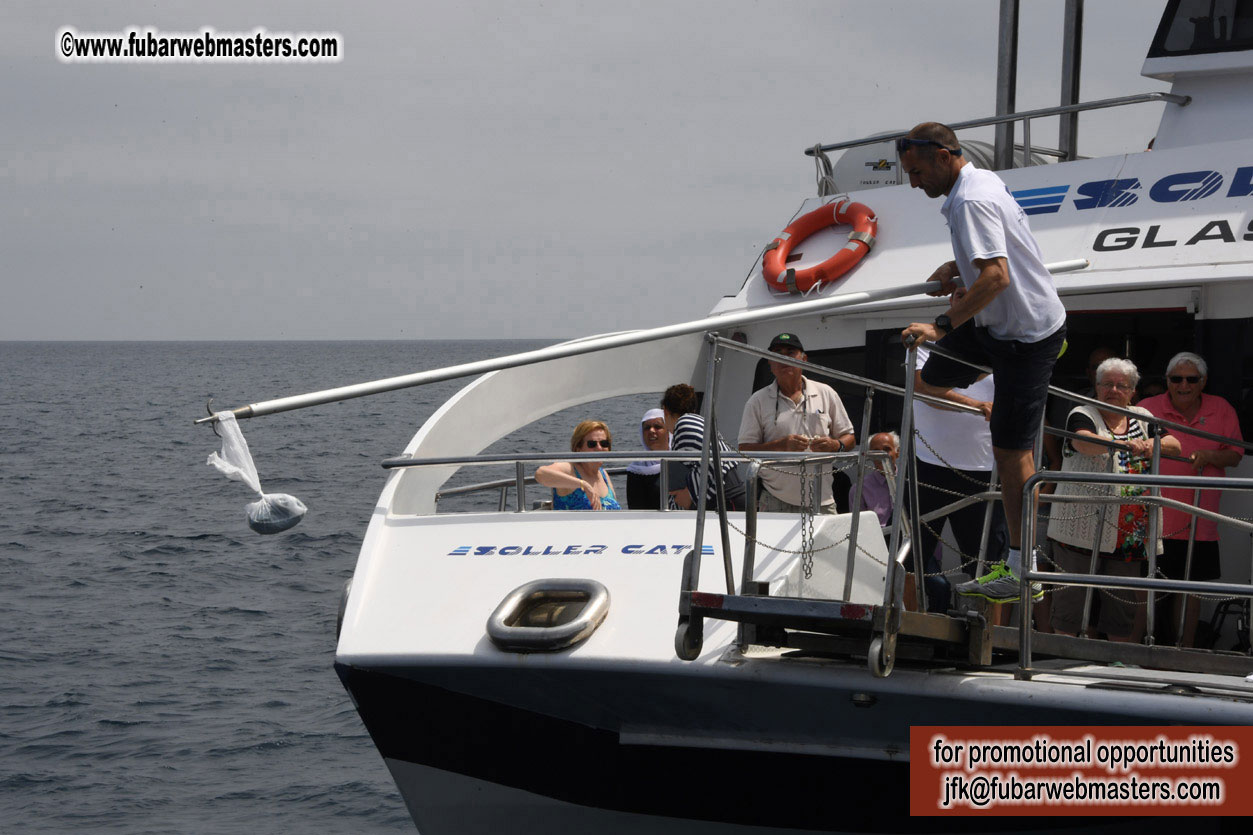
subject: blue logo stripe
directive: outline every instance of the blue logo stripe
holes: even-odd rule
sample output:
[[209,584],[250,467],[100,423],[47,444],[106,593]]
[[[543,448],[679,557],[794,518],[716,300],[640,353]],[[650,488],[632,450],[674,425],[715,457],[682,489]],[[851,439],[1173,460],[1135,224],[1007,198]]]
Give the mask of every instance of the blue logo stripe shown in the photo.
[[1212,173],[1207,177],[1197,187],[1188,192],[1179,199],[1182,201],[1187,201],[1201,199],[1214,193],[1218,188],[1222,181],[1221,176],[1216,173]]
[[1021,190],[1013,192],[1014,198],[1029,198],[1046,195],[1060,195],[1064,196],[1069,189],[1069,185],[1063,185]]
[[1057,213],[1062,205],[1059,203],[1053,205],[1028,208],[1024,208],[1024,214],[1031,215],[1049,213]]
[[1018,198],[1017,201],[1019,205],[1025,209],[1029,207],[1045,205],[1055,205],[1060,206],[1064,200],[1064,195],[1052,196],[1032,198]]

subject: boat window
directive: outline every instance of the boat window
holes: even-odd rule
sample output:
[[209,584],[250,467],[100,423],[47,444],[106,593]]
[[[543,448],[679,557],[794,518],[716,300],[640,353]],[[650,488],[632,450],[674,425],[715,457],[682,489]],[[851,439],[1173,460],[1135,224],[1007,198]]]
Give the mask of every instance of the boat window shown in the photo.
[[1253,438],[1253,318],[1235,319],[1207,319],[1200,323],[1202,353],[1209,366],[1209,380],[1206,387],[1206,392],[1220,395],[1229,401],[1236,410],[1239,418],[1242,434],[1245,439]]
[[1148,53],[1149,58],[1248,50],[1253,48],[1253,0],[1170,0]]
[[1058,360],[1052,381],[1053,385],[1071,391],[1083,391],[1089,387],[1087,362],[1093,348],[1104,347],[1135,362],[1141,377],[1141,391],[1153,384],[1164,384],[1165,364],[1180,350],[1198,351],[1198,342],[1194,316],[1185,310],[1102,310],[1094,311],[1072,310],[1067,319],[1067,350]]

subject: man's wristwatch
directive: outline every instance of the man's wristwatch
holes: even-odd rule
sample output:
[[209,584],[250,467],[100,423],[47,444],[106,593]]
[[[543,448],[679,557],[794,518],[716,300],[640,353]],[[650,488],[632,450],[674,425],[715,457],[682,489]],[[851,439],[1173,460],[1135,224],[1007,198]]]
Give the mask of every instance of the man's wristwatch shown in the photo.
[[952,324],[950,316],[947,314],[940,314],[935,318],[934,323],[935,327],[946,334],[952,331]]

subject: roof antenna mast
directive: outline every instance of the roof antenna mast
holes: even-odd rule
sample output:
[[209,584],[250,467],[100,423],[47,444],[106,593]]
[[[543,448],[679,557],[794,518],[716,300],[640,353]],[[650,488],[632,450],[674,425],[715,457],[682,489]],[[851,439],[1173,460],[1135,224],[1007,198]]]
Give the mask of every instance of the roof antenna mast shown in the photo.
[[[996,115],[1001,116],[1014,113],[1016,105],[1016,88],[1018,41],[1019,0],[1001,0],[999,20],[997,74]],[[995,125],[995,141],[993,165],[995,170],[1005,170],[1013,167],[1014,123],[1003,123]]]
[[[1080,99],[1080,77],[1084,0],[1065,0],[1063,27],[1061,93],[1060,105],[1065,106],[1078,103]],[[1077,143],[1079,114],[1075,112],[1060,115],[1058,147],[1061,161],[1071,161],[1077,159]]]

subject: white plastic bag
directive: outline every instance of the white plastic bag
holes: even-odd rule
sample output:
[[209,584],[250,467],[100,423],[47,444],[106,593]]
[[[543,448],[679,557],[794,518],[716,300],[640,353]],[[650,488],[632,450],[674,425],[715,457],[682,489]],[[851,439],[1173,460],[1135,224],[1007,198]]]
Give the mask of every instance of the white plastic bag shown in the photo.
[[219,433],[222,439],[222,451],[220,455],[215,451],[210,454],[207,462],[229,478],[242,482],[259,495],[260,499],[245,506],[249,527],[261,534],[272,534],[281,532],[295,526],[307,511],[307,507],[296,497],[286,494],[264,494],[261,489],[258,475],[246,441],[232,412],[224,411],[215,414]]

